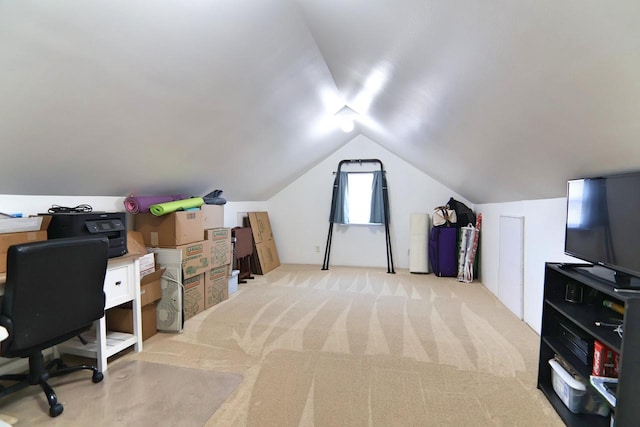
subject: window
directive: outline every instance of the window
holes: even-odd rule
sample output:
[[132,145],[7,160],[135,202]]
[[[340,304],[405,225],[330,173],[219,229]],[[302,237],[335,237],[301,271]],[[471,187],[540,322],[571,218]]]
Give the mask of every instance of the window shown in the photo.
[[334,183],[334,193],[330,217],[330,221],[339,224],[384,224],[387,219],[384,210],[382,178],[382,171],[364,172],[348,172],[340,171]]
[[348,196],[347,200],[348,206],[348,213],[347,223],[352,224],[370,224],[371,212],[373,173],[347,173],[348,185]]

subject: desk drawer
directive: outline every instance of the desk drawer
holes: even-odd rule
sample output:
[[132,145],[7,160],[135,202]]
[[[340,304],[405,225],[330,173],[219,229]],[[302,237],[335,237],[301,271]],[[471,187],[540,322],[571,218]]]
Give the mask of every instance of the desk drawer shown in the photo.
[[106,309],[123,303],[132,300],[134,296],[133,282],[130,274],[132,270],[130,265],[125,265],[119,267],[109,268],[106,273],[104,286],[104,290],[106,298]]

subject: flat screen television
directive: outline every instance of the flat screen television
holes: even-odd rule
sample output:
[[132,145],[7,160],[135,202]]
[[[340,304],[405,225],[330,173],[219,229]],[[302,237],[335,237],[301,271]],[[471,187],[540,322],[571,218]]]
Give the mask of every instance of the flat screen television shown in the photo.
[[611,280],[619,287],[640,287],[640,172],[602,177],[570,180],[567,186],[567,209],[564,253],[601,267],[592,269],[593,273],[607,280]]

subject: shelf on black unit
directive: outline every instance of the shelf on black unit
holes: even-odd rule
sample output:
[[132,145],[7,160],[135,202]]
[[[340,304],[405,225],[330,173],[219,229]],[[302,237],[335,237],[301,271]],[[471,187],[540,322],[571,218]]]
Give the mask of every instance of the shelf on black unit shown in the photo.
[[567,348],[558,337],[543,337],[543,341],[557,354],[563,358],[566,362],[574,368],[577,373],[581,375],[586,382],[588,382],[592,367],[584,363]]
[[545,300],[545,302],[567,318],[574,324],[582,329],[609,347],[618,352],[620,351],[622,341],[620,336],[615,332],[613,327],[607,326],[596,326],[595,322],[598,321],[608,323],[622,323],[622,319],[619,316],[612,313],[604,307],[593,306],[564,302]]
[[[584,363],[585,357],[570,350],[575,345],[579,348],[585,347],[581,341],[574,342],[568,332],[572,332],[582,340],[590,344],[597,340],[620,354],[619,379],[615,412],[616,427],[636,427],[640,418],[640,329],[628,325],[640,325],[640,292],[616,292],[614,288],[583,274],[576,273],[572,267],[559,268],[557,264],[549,263],[545,265],[543,309],[539,359],[538,386],[565,423],[570,426],[609,426],[610,417],[572,413],[555,393],[552,384],[552,370],[548,365],[548,359],[557,355],[562,358],[570,370],[577,372],[577,378],[583,379],[590,389],[596,391],[589,381],[592,366],[592,357],[585,358],[589,363]],[[590,297],[582,303],[565,302],[566,287],[567,283],[575,283],[583,288],[583,294]],[[602,305],[603,298],[624,305],[624,316]],[[619,337],[614,325],[624,323],[626,327],[623,335]],[[596,326],[597,321],[613,325]],[[587,354],[592,354],[590,347]]]

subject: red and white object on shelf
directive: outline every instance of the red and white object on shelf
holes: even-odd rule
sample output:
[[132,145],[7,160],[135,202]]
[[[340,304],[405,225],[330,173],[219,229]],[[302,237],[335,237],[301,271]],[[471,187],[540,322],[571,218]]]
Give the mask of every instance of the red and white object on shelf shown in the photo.
[[597,376],[614,378],[618,378],[618,370],[619,354],[595,339],[594,344],[594,351],[592,371],[592,375]]

